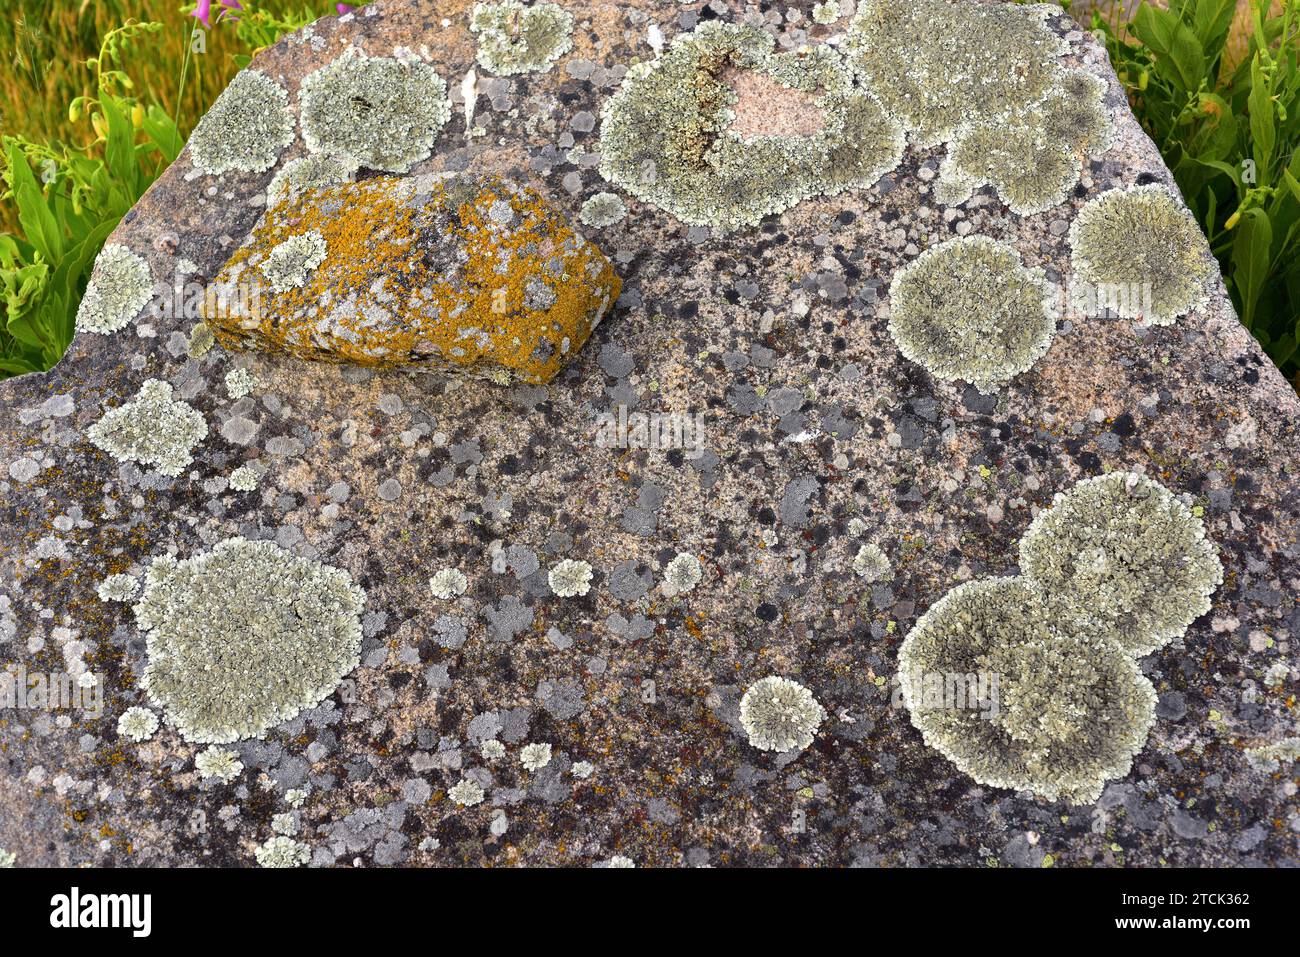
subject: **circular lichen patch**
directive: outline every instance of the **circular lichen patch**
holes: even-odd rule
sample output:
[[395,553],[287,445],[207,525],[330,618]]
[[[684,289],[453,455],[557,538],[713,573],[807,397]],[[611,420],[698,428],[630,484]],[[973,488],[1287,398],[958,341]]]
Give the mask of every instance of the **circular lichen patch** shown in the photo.
[[761,750],[784,752],[801,750],[811,745],[816,729],[826,717],[826,712],[806,687],[790,679],[778,676],[768,676],[754,683],[743,695],[740,704],[739,718],[751,745]]
[[960,584],[929,609],[909,633],[899,651],[899,681],[911,721],[927,742],[982,785],[1030,791],[1052,800],[1062,798],[1074,804],[1095,801],[1107,780],[1126,775],[1154,720],[1155,692],[1132,658],[1107,638],[1075,631],[1057,621],[1039,589],[1024,578],[993,578]]
[[1217,265],[1203,233],[1190,211],[1170,188],[1159,183],[1109,191],[1083,205],[1070,231],[1071,258],[1076,284],[1081,283],[1090,298],[1095,298],[1123,318],[1139,318],[1156,325],[1170,325],[1180,316],[1207,303],[1209,286],[1217,274]]
[[358,663],[362,636],[360,615],[366,596],[345,571],[292,554],[272,542],[230,538],[219,543],[210,551],[182,561],[160,557],[149,566],[143,595],[134,608],[137,623],[145,632],[148,661],[143,682],[151,702],[161,707],[187,741],[222,744],[256,736],[320,703]]
[[372,169],[403,173],[430,155],[438,133],[452,116],[445,80],[431,67],[417,60],[367,56],[351,50],[329,64],[305,77],[299,91],[304,138],[309,149]]
[[572,48],[573,15],[556,3],[541,2],[526,6],[517,0],[505,0],[501,2],[476,4],[472,10],[470,28],[477,38],[476,60],[484,69],[501,76],[544,71]]
[[77,331],[102,334],[119,331],[132,321],[152,299],[153,283],[147,261],[121,244],[106,244],[99,253],[76,315]]
[[188,144],[194,167],[204,173],[218,175],[231,171],[257,173],[270,169],[294,137],[294,119],[289,111],[287,92],[268,75],[246,68],[235,76],[202,118],[191,134]]
[[[640,200],[658,206],[686,222],[726,231],[749,225],[811,197],[869,186],[899,163],[904,145],[901,127],[868,92],[854,88],[852,72],[833,49],[821,45],[800,53],[774,52],[774,38],[757,27],[708,22],[678,39],[658,60],[634,65],[603,111],[600,174]],[[792,91],[809,99],[807,115],[783,116],[784,129],[751,136],[735,128],[736,84],[745,76],[761,78],[773,94]]]
[[1033,520],[1020,543],[1021,572],[1037,582],[1063,612],[1082,626],[1106,632],[1131,655],[1144,655],[1183,635],[1190,623],[1210,609],[1210,597],[1222,581],[1222,567],[1200,519],[1162,484],[1131,472],[1116,472],[1079,482]]
[[903,355],[941,379],[968,381],[982,391],[994,390],[1028,368],[1047,351],[1056,330],[1041,270],[1024,268],[1016,250],[989,238],[976,236],[953,239],[930,248],[896,274],[891,284],[889,330]]

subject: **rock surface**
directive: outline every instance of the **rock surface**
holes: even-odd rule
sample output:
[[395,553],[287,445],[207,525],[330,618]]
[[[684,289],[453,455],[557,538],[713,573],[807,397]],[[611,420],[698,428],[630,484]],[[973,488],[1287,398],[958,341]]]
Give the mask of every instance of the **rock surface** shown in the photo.
[[[537,188],[573,224],[592,197],[615,192],[627,208],[587,233],[613,260],[623,293],[588,345],[547,385],[498,386],[214,348],[197,321],[200,294],[256,228],[274,170],[202,175],[186,151],[112,236],[181,293],[110,334],[81,333],[57,369],[0,384],[0,658],[35,675],[96,676],[104,710],[17,708],[0,711],[0,844],[23,864],[606,865],[1172,865],[1294,863],[1300,832],[1294,763],[1249,758],[1295,735],[1299,401],[1237,320],[1217,279],[1205,305],[1165,327],[1078,316],[1060,319],[1047,352],[993,395],[934,376],[901,356],[887,328],[890,278],[927,248],[953,236],[989,235],[1058,285],[1070,274],[1069,226],[1084,203],[1111,188],[1173,180],[1132,117],[1099,46],[1065,19],[1047,21],[1069,43],[1068,62],[1105,80],[1115,131],[1065,202],[1036,215],[1014,215],[990,188],[953,207],[932,195],[944,149],[912,146],[877,185],[811,198],[727,236],[687,225],[601,179],[599,116],[631,67],[706,20],[761,23],[782,51],[842,38],[849,21],[815,24],[809,2],[766,11],[740,4],[572,3],[572,46],[545,69],[493,77],[477,61],[468,2],[385,2],[322,22],[263,53],[253,65],[285,88],[293,111],[302,79],[355,47],[372,56],[419,55],[447,82],[452,115],[411,174],[499,175]],[[961,581],[1016,574],[1017,546],[1034,516],[1082,478],[1120,469],[1146,473],[1189,501],[1219,553],[1225,580],[1185,635],[1138,662],[1157,695],[1152,730],[1130,771],[1083,807],[977,784],[923,742],[890,688],[900,643],[921,615]],[[205,751],[168,724],[140,743],[117,728],[129,707],[157,709],[141,686],[147,646],[130,601],[147,568],[208,553],[231,537],[262,541],[343,572],[365,593],[359,665],[330,696],[265,734]],[[207,434],[148,462],[113,458],[86,434],[109,411],[131,402],[152,379],[204,418]],[[774,753],[750,745],[739,709],[744,691],[772,674],[806,687],[824,715],[806,750]],[[890,573],[854,572],[864,545],[881,548]],[[306,154],[299,134],[277,168]],[[803,129],[775,115],[764,129]]]
[[503,382],[547,383],[578,351],[618,296],[620,283],[607,257],[570,228],[561,215],[536,191],[499,179],[475,179],[454,173],[447,177],[375,178],[312,189],[272,206],[218,275],[203,315],[220,344],[230,348],[258,348],[314,359],[377,367],[413,366],[452,372],[468,372]]

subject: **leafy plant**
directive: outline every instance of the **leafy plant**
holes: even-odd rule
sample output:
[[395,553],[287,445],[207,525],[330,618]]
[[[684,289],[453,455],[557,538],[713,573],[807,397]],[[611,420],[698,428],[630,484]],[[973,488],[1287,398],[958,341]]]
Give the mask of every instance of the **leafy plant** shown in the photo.
[[[1235,29],[1236,0],[1171,0],[1167,10],[1143,2],[1127,24],[1093,13],[1092,26],[1103,39],[1138,120],[1159,147],[1184,196],[1210,240],[1238,314],[1276,364],[1300,388],[1300,138],[1300,0],[1248,0],[1244,30]],[[1234,44],[1241,32],[1245,44]]]

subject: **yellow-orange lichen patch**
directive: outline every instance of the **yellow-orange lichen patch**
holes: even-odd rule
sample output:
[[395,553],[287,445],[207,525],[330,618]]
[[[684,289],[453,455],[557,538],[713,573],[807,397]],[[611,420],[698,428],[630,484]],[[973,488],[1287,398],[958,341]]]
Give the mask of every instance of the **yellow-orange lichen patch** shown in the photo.
[[218,341],[227,348],[259,348],[316,360],[380,367],[408,366],[457,371],[498,381],[549,382],[580,348],[620,293],[621,283],[607,257],[569,226],[562,215],[533,189],[503,179],[458,176],[380,177],[312,189],[268,209],[246,242],[234,254],[211,286],[203,314]]

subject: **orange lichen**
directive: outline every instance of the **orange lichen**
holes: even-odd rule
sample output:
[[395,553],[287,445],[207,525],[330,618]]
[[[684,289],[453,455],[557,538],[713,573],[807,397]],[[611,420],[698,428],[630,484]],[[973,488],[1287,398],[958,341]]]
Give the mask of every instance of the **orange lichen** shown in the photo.
[[[502,381],[548,382],[586,341],[622,286],[606,256],[570,228],[561,215],[534,191],[499,179],[380,177],[305,191],[300,197],[269,208],[249,239],[222,269],[205,305],[205,318],[223,347],[257,347],[313,359],[379,367],[427,364],[438,369],[456,369]],[[319,267],[305,272],[302,284],[276,293],[264,280],[262,269],[272,251],[288,240],[313,234],[324,241],[327,254]]]

